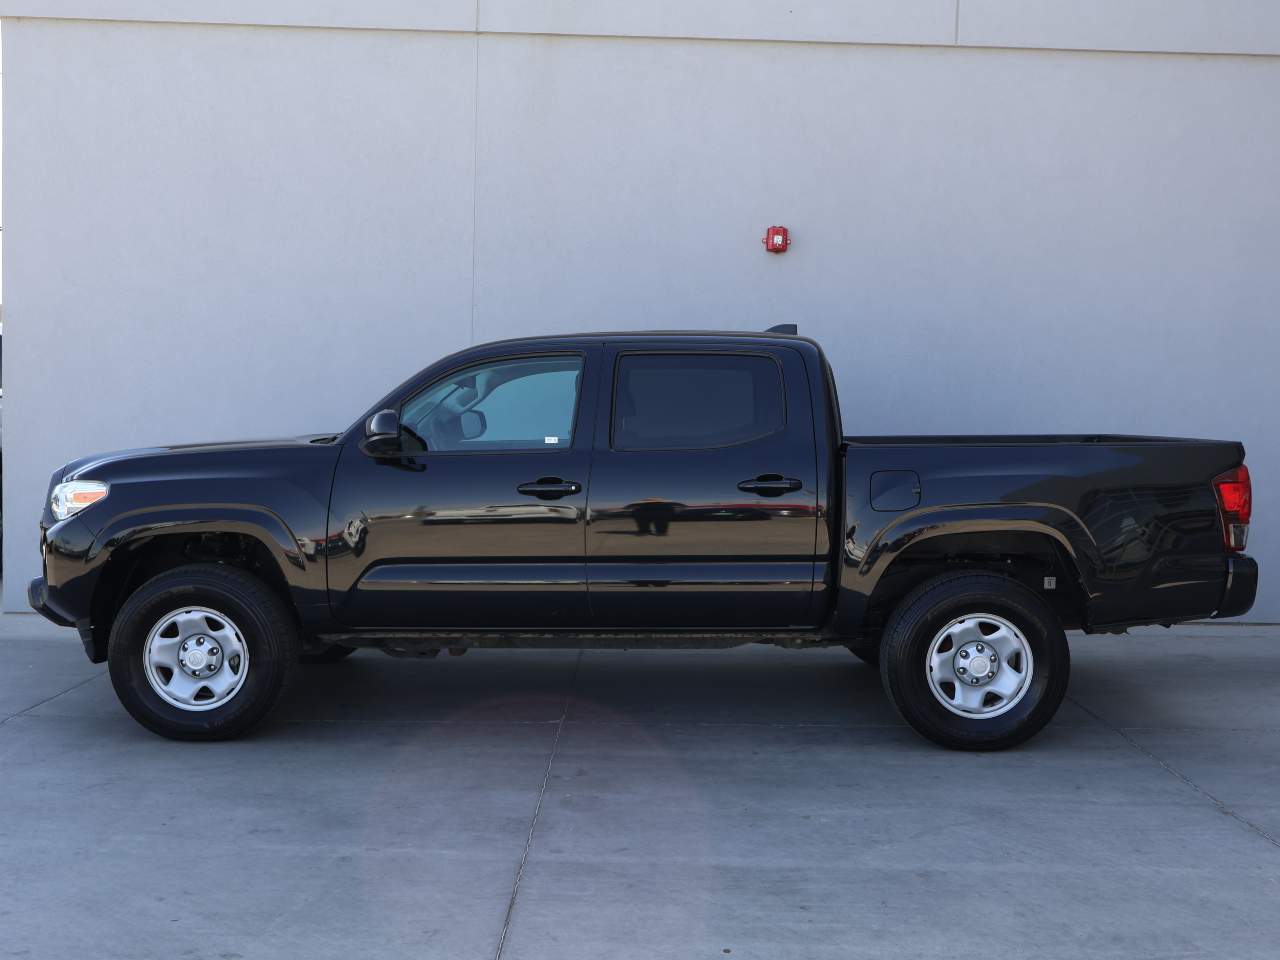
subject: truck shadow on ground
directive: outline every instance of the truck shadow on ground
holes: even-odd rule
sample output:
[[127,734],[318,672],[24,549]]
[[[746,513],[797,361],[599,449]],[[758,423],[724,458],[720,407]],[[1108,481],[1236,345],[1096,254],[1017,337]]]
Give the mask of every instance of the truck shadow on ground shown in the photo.
[[572,722],[815,723],[898,726],[901,722],[881,690],[878,672],[841,648],[811,651],[789,651],[760,647],[708,651],[570,651],[474,650],[459,658],[444,656],[429,660],[394,659],[372,651],[360,651],[340,663],[300,667],[275,714],[284,721],[427,722]]
[[[882,691],[878,671],[840,648],[793,652],[763,645],[725,650],[693,651],[597,651],[474,650],[459,658],[443,655],[433,660],[401,660],[364,650],[339,663],[299,668],[275,715],[286,721],[551,723],[555,722],[771,724],[816,723],[856,726],[899,726],[902,722]],[[1257,640],[1160,636],[1161,643],[1072,635],[1073,661],[1071,687],[1054,725],[1113,726],[1119,728],[1280,728],[1280,661],[1271,644]]]

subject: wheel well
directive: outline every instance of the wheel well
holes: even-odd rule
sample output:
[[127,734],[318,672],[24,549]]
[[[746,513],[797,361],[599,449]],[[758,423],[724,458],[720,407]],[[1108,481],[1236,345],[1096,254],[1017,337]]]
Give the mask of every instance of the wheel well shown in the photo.
[[287,582],[277,562],[263,542],[250,535],[237,533],[159,534],[122,545],[107,560],[96,584],[91,604],[91,619],[95,649],[105,658],[108,639],[117,613],[128,597],[146,581],[168,570],[191,563],[205,562],[220,563],[238,567],[258,577],[279,595],[289,609],[295,610]]
[[[995,532],[944,535],[920,541],[904,550],[892,563],[877,585],[870,599],[866,619],[866,627],[877,636],[902,598],[919,584],[943,572],[988,571],[1011,577],[1030,589],[1053,609],[1065,629],[1078,629],[1086,623],[1086,596],[1075,567],[1062,546],[1049,536],[1030,532]],[[1053,578],[1053,589],[1045,588],[1046,578]]]

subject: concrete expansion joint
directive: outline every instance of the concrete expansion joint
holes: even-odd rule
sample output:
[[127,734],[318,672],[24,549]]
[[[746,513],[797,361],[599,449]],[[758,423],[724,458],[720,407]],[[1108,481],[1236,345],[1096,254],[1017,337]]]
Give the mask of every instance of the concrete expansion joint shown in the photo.
[[1134,749],[1156,763],[1172,776],[1186,785],[1212,804],[1223,814],[1236,821],[1275,847],[1280,849],[1280,840],[1262,827],[1240,814],[1178,769],[1138,742],[1123,729],[1111,723],[1073,697],[1069,695],[1066,698],[1083,712],[1120,737]]

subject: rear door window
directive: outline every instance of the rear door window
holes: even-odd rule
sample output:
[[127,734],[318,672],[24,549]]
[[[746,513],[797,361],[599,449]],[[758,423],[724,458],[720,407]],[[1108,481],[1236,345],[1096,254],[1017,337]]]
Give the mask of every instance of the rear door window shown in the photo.
[[769,356],[701,353],[623,354],[618,361],[613,410],[612,445],[615,450],[682,450],[715,448],[745,443],[775,433],[785,426],[786,411],[781,371],[776,361]]

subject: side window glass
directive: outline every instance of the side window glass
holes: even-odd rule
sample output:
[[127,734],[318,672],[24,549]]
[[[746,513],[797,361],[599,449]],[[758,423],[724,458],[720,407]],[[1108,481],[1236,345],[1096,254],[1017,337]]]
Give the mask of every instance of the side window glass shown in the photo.
[[428,450],[444,452],[494,452],[570,448],[583,366],[582,358],[565,356],[513,359],[467,368],[431,385],[404,405],[400,417],[409,442],[422,441]]
[[701,354],[625,354],[619,359],[613,413],[612,444],[616,450],[671,450],[712,448],[737,444],[764,437],[783,428],[786,419],[781,370],[774,360],[765,356]]

